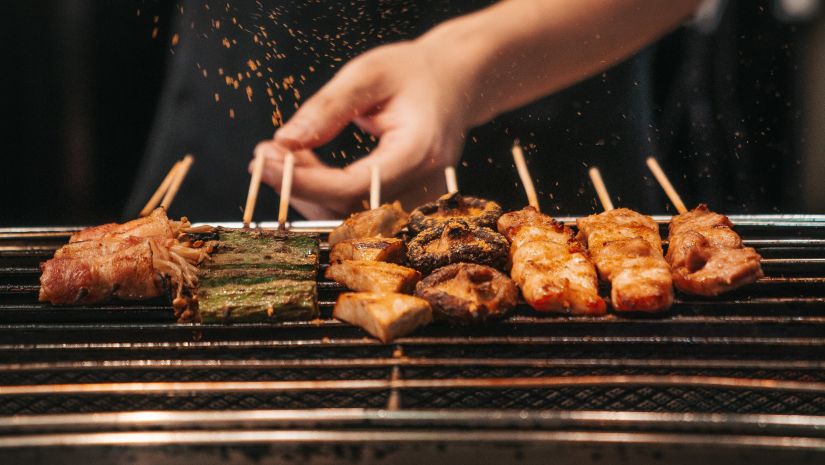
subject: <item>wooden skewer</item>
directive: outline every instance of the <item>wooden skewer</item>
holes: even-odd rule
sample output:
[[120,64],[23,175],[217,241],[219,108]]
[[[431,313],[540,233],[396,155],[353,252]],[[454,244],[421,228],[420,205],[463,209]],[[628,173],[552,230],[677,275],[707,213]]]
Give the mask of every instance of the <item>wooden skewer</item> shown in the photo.
[[522,149],[516,139],[511,150],[519,176],[524,187],[528,200],[529,205],[540,211],[539,204],[534,185],[529,173]]
[[591,167],[589,171],[589,175],[593,183],[600,201],[602,204],[605,211],[610,211],[614,209],[614,207],[607,190],[600,173],[597,167]]
[[295,155],[291,152],[287,152],[284,161],[284,167],[280,197],[280,202],[278,216],[278,229],[282,230],[286,230],[286,224],[293,177]]
[[380,168],[378,164],[374,164],[370,166],[371,177],[370,188],[370,209],[375,209],[379,208],[380,204],[381,191]]
[[167,192],[177,170],[181,164],[181,161],[177,161],[169,171],[149,200],[141,211],[139,215],[143,217],[148,215],[157,207],[165,193]]
[[168,211],[169,208],[177,193],[189,170],[194,161],[194,157],[190,154],[187,154],[182,160],[179,167],[177,169],[174,177],[161,203],[161,207]]
[[445,168],[445,175],[448,193],[454,193],[458,191],[456,172],[454,167],[449,166]]
[[261,178],[265,160],[263,156],[256,151],[252,174],[250,182],[246,204],[243,217],[243,224],[246,229],[252,221],[255,206],[259,190]]
[[671,202],[672,202],[677,210],[681,214],[686,213],[688,210],[679,195],[654,157],[649,157],[646,161],[647,165]]

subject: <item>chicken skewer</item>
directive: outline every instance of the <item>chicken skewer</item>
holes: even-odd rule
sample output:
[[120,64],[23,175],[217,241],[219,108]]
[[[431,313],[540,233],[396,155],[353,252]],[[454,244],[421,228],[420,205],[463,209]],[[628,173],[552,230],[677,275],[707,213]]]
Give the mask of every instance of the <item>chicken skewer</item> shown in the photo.
[[526,302],[537,311],[598,315],[606,313],[605,301],[598,294],[598,280],[595,268],[582,245],[565,226],[539,211],[538,200],[521,150],[516,142],[512,152],[523,184],[531,204],[522,210],[505,214],[498,220],[498,229],[510,242],[511,276],[518,285]]
[[611,298],[613,307],[618,311],[640,311],[655,312],[669,308],[673,301],[673,285],[669,267],[663,256],[661,240],[657,224],[650,217],[625,208],[614,209],[597,167],[590,170],[590,175],[599,196],[603,203],[605,212],[578,219],[579,236],[586,244],[602,279],[611,282]]
[[714,296],[756,281],[763,276],[760,263],[761,257],[753,248],[744,247],[738,234],[732,230],[732,224],[726,216],[710,211],[706,204],[701,204],[689,212],[655,159],[651,157],[646,161],[649,167],[679,212],[670,222],[668,239],[669,243],[666,259],[671,267],[673,281],[677,289],[688,294]]

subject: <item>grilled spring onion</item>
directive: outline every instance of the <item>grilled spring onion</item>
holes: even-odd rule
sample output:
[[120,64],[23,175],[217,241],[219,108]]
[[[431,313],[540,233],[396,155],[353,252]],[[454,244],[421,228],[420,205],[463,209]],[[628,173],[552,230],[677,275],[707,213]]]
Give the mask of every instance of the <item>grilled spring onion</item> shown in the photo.
[[318,317],[316,281],[319,263],[319,238],[315,235],[258,230],[224,229],[219,227],[211,259],[200,265],[198,298],[200,316],[203,322],[264,322],[313,319]]

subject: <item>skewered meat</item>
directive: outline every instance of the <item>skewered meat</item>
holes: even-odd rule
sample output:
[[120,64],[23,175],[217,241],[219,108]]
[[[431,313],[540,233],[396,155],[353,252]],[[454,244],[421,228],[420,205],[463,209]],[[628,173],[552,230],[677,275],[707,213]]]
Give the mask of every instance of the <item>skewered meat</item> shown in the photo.
[[619,311],[657,311],[669,308],[673,301],[673,290],[670,269],[662,254],[662,246],[657,224],[649,217],[625,208],[620,208],[577,220],[579,235],[586,243],[602,279],[610,282],[612,286],[611,295],[613,307]]
[[345,260],[340,263],[331,263],[324,276],[346,286],[351,290],[369,292],[395,292],[406,293],[411,292],[422,276],[418,271],[391,263],[356,260]]
[[466,263],[457,263],[439,269],[417,284],[415,295],[429,302],[435,318],[459,324],[485,323],[502,319],[517,303],[518,291],[516,285],[510,278],[491,267]]
[[512,264],[511,275],[520,288],[526,302],[537,311],[598,315],[606,313],[605,301],[598,295],[598,281],[595,267],[581,244],[567,227],[529,206],[521,210],[504,214],[498,221],[498,230],[511,241],[510,256]]
[[178,221],[169,220],[163,208],[157,208],[148,216],[123,223],[111,223],[87,228],[72,235],[69,242],[87,241],[104,237],[123,237],[132,236],[150,238],[176,238],[181,230],[189,226],[189,222],[185,217]]
[[353,214],[329,234],[329,244],[334,245],[344,240],[374,237],[395,237],[407,224],[409,214],[403,210],[400,203],[397,201],[391,204],[385,204],[375,209],[367,210]]
[[437,268],[454,263],[465,262],[482,264],[502,269],[506,266],[508,245],[507,240],[501,235],[489,228],[473,226],[462,220],[452,219],[425,230],[420,233],[408,243],[407,259],[409,264],[423,273],[428,273]]
[[316,280],[319,266],[319,236],[300,233],[273,231],[217,228],[217,241],[212,243],[214,250],[209,260],[200,266],[198,291],[199,317],[203,322],[269,322],[293,320],[310,320],[318,317]]
[[160,296],[164,291],[160,274],[155,270],[151,240],[137,237],[130,237],[119,240],[123,246],[106,255],[90,255],[74,258],[55,258],[41,264],[41,272],[39,301],[48,301],[54,304],[87,304],[104,302],[114,297],[127,300],[137,300]]
[[502,209],[496,202],[473,197],[464,197],[456,192],[444,195],[434,202],[427,203],[416,209],[411,213],[408,227],[413,234],[417,234],[425,230],[454,219],[462,220],[469,225],[476,227],[482,227],[495,228],[496,220],[502,215]]
[[692,210],[674,217],[670,223],[668,252],[666,258],[671,265],[673,279],[677,289],[690,294],[714,296],[747,284],[754,282],[763,275],[760,264],[761,256],[752,248],[743,246],[741,238],[731,229],[733,225],[726,216],[709,211],[706,205],[702,204]]
[[403,240],[395,238],[365,238],[346,240],[338,243],[333,246],[329,254],[330,262],[340,262],[346,260],[354,260],[377,261],[395,263],[400,263],[405,259],[406,253],[406,249]]
[[429,304],[425,300],[407,295],[395,293],[373,293],[360,292],[356,293],[344,293],[339,296],[333,311],[333,316],[338,319],[360,327],[386,344],[396,338],[403,336],[432,321],[432,312]]

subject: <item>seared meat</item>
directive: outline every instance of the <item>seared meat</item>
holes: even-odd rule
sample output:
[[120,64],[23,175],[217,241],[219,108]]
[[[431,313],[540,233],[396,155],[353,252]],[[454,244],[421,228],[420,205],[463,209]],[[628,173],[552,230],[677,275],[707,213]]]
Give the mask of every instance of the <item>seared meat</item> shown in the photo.
[[347,260],[355,260],[376,261],[396,263],[400,263],[405,259],[406,253],[406,249],[403,240],[395,238],[364,238],[362,239],[353,239],[342,241],[334,245],[331,250],[329,256],[331,263]]
[[491,267],[466,263],[457,263],[439,269],[417,284],[415,295],[429,301],[436,318],[459,324],[484,323],[501,319],[517,304],[518,291],[515,283],[505,275]]
[[520,288],[526,302],[537,311],[558,312],[598,315],[606,313],[606,305],[598,293],[598,281],[595,268],[580,242],[575,238],[570,230],[551,218],[528,206],[521,210],[504,214],[498,221],[498,230],[511,241],[510,258],[512,264],[511,275]]
[[69,242],[85,241],[107,237],[121,237],[134,236],[148,238],[176,238],[182,228],[188,227],[189,223],[186,218],[182,218],[180,222],[169,220],[163,208],[157,208],[148,216],[127,222],[122,224],[112,223],[87,228],[72,235]]
[[455,192],[444,195],[434,202],[428,203],[414,210],[410,216],[410,222],[408,227],[413,234],[417,234],[425,230],[439,225],[447,221],[454,219],[462,220],[472,226],[494,228],[497,220],[502,215],[502,209],[496,202],[472,197],[464,197]]
[[437,268],[454,263],[465,262],[482,264],[502,269],[506,266],[508,245],[505,238],[491,229],[484,227],[472,226],[462,220],[453,219],[425,230],[420,233],[408,243],[407,259],[409,264],[423,273],[428,273]]
[[760,263],[761,257],[753,248],[744,247],[739,236],[732,229],[732,224],[727,216],[709,211],[706,205],[702,204],[690,211],[674,217],[671,222],[669,232],[669,245],[666,259],[671,265],[673,281],[679,290],[691,294],[714,296],[753,282],[763,276]]
[[622,208],[578,219],[577,223],[579,230],[579,237],[584,239],[601,277],[612,284],[611,296],[613,307],[620,311],[656,311],[667,309],[673,303],[673,291],[671,274],[667,263],[662,255],[662,246],[657,224],[649,217],[628,209]]
[[421,274],[415,270],[391,263],[356,260],[345,260],[340,263],[332,263],[326,271],[325,277],[344,285],[352,290],[370,292],[396,292],[407,293],[412,291],[415,285],[421,278]]
[[334,245],[345,240],[375,237],[395,237],[407,224],[409,215],[403,209],[398,201],[391,204],[385,204],[377,208],[356,213],[351,216],[329,234],[329,244]]
[[333,316],[338,319],[360,327],[386,344],[396,338],[403,336],[432,321],[432,312],[427,301],[413,296],[395,293],[360,293],[342,293],[339,297],[334,308]]
[[134,237],[121,239],[123,246],[108,255],[88,255],[77,258],[55,258],[41,264],[41,271],[39,301],[47,301],[53,304],[88,304],[104,302],[114,297],[129,300],[137,300],[160,296],[164,291],[160,274],[156,271],[153,262],[153,249],[149,239]]

